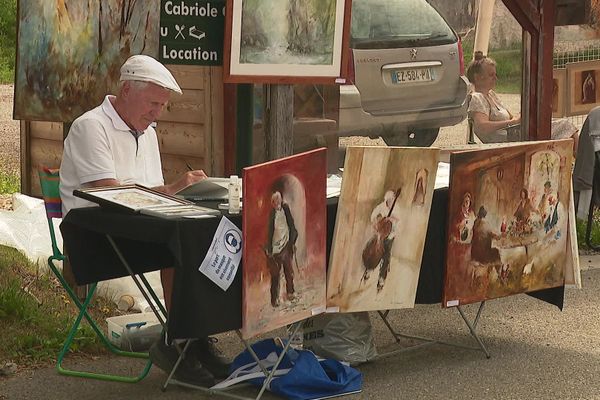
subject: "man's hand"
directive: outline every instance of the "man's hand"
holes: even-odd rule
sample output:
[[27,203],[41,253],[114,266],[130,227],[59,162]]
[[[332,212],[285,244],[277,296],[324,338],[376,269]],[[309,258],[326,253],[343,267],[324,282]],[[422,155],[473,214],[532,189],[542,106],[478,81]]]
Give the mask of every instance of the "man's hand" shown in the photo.
[[175,182],[171,184],[156,188],[154,189],[168,194],[174,194],[187,187],[199,181],[207,178],[207,176],[203,170],[193,170],[185,173]]

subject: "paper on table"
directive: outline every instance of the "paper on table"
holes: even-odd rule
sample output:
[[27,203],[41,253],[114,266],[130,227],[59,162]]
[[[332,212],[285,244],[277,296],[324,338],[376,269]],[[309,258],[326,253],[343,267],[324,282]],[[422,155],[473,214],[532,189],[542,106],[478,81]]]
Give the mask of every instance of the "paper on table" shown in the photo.
[[205,275],[222,289],[225,291],[229,288],[234,279],[242,257],[242,231],[224,216],[218,226],[207,254],[199,267],[199,271]]

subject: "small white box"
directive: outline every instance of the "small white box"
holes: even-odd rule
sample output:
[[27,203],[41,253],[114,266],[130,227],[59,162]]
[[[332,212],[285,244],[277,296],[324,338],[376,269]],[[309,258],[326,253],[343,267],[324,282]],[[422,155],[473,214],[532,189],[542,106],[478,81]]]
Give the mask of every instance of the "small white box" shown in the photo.
[[148,350],[152,343],[159,339],[162,331],[162,327],[154,313],[150,312],[148,313],[138,313],[112,317],[107,318],[107,338],[117,347],[123,350],[132,351],[141,351]]

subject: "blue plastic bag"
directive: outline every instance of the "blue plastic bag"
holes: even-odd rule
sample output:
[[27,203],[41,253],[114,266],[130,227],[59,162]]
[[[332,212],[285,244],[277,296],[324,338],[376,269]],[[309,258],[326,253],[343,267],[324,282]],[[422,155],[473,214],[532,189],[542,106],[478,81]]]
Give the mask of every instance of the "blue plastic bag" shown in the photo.
[[[359,371],[336,360],[331,359],[319,360],[311,351],[289,349],[284,357],[267,389],[274,393],[292,400],[307,400],[358,392],[362,389],[362,375]],[[265,377],[254,359],[247,349],[234,359],[230,368],[231,375],[229,379],[237,381],[247,381],[259,387],[263,385]],[[261,360],[261,364],[270,371],[283,349],[275,343],[274,339],[265,339],[250,346]]]

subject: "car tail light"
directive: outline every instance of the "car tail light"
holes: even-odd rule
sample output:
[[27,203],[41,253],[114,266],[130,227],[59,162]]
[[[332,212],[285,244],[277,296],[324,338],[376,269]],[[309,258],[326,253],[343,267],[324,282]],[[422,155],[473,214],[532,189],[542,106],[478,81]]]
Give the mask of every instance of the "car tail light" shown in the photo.
[[351,47],[349,50],[348,65],[347,69],[348,73],[347,80],[347,84],[354,84],[355,82],[355,68],[354,61],[353,50]]
[[461,39],[459,35],[457,44],[458,46],[458,53],[460,69],[460,76],[465,75],[464,52],[463,54],[462,40]]

